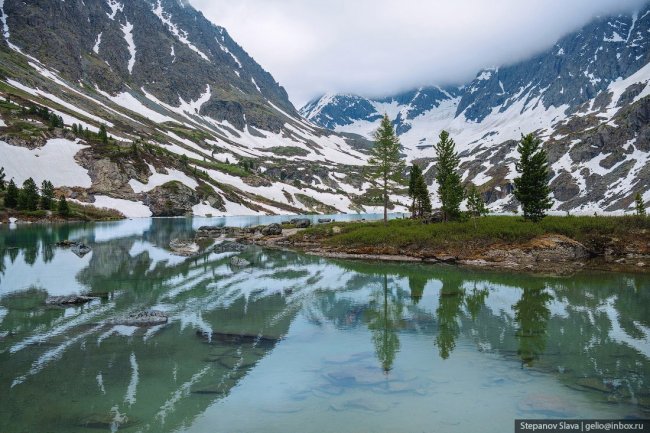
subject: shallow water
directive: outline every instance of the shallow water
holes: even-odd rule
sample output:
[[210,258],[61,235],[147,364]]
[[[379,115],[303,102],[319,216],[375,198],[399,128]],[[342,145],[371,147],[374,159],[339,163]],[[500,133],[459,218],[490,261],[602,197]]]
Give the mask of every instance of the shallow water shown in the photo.
[[[209,224],[241,225],[266,223],[262,220],[212,218],[208,219],[148,219],[84,225],[36,226],[0,229],[0,432],[299,432],[496,432],[513,431],[514,418],[650,418],[650,277],[646,275],[600,273],[558,278],[470,270],[447,266],[341,261],[250,247],[241,252],[229,245],[206,245],[198,257],[186,258],[172,255],[167,245],[172,238],[189,237],[198,226]],[[106,321],[129,312],[151,308],[167,311],[171,319],[166,326],[146,328],[107,325]],[[46,296],[76,293],[101,296],[100,300],[84,306],[65,308],[44,306]],[[82,259],[53,244],[62,239],[82,240],[94,249]],[[234,254],[252,261],[252,267],[240,269],[229,266]]]

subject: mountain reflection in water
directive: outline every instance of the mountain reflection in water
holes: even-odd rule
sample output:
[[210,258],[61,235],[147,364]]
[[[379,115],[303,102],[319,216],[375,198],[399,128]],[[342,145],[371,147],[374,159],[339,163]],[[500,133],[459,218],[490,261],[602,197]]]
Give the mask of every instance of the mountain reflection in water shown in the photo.
[[[472,397],[503,412],[489,422],[478,412],[474,421],[490,432],[512,427],[503,420],[521,417],[586,416],[604,413],[618,417],[647,417],[650,413],[650,277],[643,275],[613,274],[582,274],[566,278],[479,271],[446,266],[338,261],[284,251],[207,242],[196,257],[176,257],[167,246],[173,238],[191,238],[200,221],[189,219],[150,219],[101,224],[22,227],[0,233],[0,431],[82,432],[92,428],[110,431],[281,431],[309,423],[305,431],[316,431],[337,412],[336,431],[355,431],[374,422],[373,431],[406,431],[450,419],[449,431],[468,429],[462,414],[467,409],[448,396]],[[106,320],[146,309],[164,310],[170,317],[167,325],[151,327],[108,325]],[[45,307],[46,296],[76,293],[100,298],[83,306]],[[434,406],[446,388],[448,414],[432,411],[400,416],[400,404]],[[54,244],[63,239],[80,240],[93,248],[83,259]],[[253,263],[250,267],[232,267],[229,260],[237,255]],[[372,412],[373,422],[362,416]],[[563,406],[566,397],[574,403]]]

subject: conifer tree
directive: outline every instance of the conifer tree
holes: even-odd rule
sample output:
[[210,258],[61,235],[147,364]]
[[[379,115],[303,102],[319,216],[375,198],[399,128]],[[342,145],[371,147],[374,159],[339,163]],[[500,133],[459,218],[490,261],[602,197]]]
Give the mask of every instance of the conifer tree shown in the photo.
[[17,187],[13,179],[13,177],[8,184],[4,202],[6,208],[16,208],[18,204],[19,189]]
[[43,180],[41,187],[41,209],[46,210],[51,210],[53,206],[54,196],[54,188],[52,183],[47,180]]
[[375,142],[373,147],[370,152],[369,165],[367,173],[371,182],[379,185],[383,199],[384,217],[384,223],[387,224],[388,218],[388,208],[390,204],[389,195],[396,190],[396,188],[404,182],[403,175],[405,168],[405,164],[400,155],[400,144],[390,120],[386,114],[385,114],[381,121],[380,125],[374,135]]
[[413,218],[422,218],[427,213],[431,213],[431,203],[428,188],[421,169],[414,163],[410,170],[409,187],[409,195],[412,200],[411,210]]
[[0,191],[4,191],[5,189],[5,179],[6,175],[5,174],[4,167],[0,167]]
[[471,185],[467,193],[467,204],[468,212],[473,219],[475,228],[476,228],[476,218],[480,217],[487,214],[488,210],[483,199],[475,186],[476,185]]
[[644,202],[642,197],[640,193],[637,193],[635,199],[635,204],[636,212],[637,216],[645,217],[646,215],[646,210]]
[[460,218],[460,203],[462,202],[464,194],[460,175],[458,174],[459,160],[453,139],[449,138],[449,134],[443,130],[439,136],[439,141],[435,146],[437,157],[436,170],[437,168],[436,180],[438,184],[438,192],[442,205],[442,210],[445,221],[454,220]]
[[68,204],[64,195],[61,195],[58,202],[57,211],[60,216],[64,217],[68,217],[70,214],[70,210]]
[[417,164],[413,164],[410,169],[409,177],[409,181],[408,194],[412,201],[411,208],[412,217],[416,217],[416,196],[415,194],[418,178],[421,174],[421,168]]
[[417,180],[415,188],[415,194],[417,198],[417,205],[418,217],[423,218],[425,214],[429,214],[432,212],[432,208],[429,191],[424,176],[420,174]]
[[552,202],[550,197],[549,178],[549,171],[546,152],[541,147],[541,140],[531,133],[522,137],[517,149],[520,154],[520,160],[516,164],[516,169],[520,176],[514,179],[514,194],[517,200],[521,203],[525,219],[528,219],[536,222],[541,220],[546,215],[546,211],[551,208]]
[[37,185],[31,177],[24,181],[24,182],[18,196],[18,208],[21,210],[33,211],[38,209],[40,199]]
[[101,124],[99,130],[98,134],[98,138],[103,142],[101,143],[107,144],[108,142],[108,137],[106,127],[104,124]]

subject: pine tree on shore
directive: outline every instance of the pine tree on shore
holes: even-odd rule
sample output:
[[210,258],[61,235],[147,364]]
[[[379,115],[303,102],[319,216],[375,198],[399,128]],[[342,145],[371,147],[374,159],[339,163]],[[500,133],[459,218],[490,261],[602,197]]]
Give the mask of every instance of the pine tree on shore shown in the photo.
[[5,179],[6,175],[4,169],[4,167],[0,167],[0,191],[4,191],[5,189]]
[[4,202],[5,207],[7,208],[16,209],[18,202],[19,190],[16,185],[12,177],[8,184]]
[[546,211],[552,207],[552,201],[550,197],[549,178],[549,171],[546,152],[541,147],[541,140],[531,133],[522,137],[517,149],[520,154],[520,159],[516,164],[516,169],[520,176],[514,179],[514,194],[517,200],[521,203],[525,219],[528,219],[536,222],[541,220],[546,215]]
[[54,188],[52,183],[47,180],[43,180],[41,187],[41,209],[46,210],[51,210],[53,206],[54,196]]
[[421,173],[421,169],[417,164],[413,164],[410,169],[409,176],[409,181],[408,194],[412,202],[411,207],[411,211],[412,217],[416,217],[416,198],[415,193],[416,185],[418,177]]
[[438,184],[438,192],[442,205],[443,214],[445,221],[454,220],[460,218],[460,204],[463,199],[464,193],[461,182],[461,178],[458,172],[459,164],[459,160],[453,139],[449,138],[449,134],[443,130],[439,136],[439,141],[435,146],[437,158],[436,169],[436,180]]
[[400,145],[399,140],[395,133],[393,126],[387,115],[384,115],[380,125],[374,135],[375,141],[374,145],[370,152],[368,175],[372,183],[379,184],[382,193],[384,213],[384,223],[387,224],[388,218],[388,208],[390,204],[389,195],[396,190],[397,187],[404,183],[403,172],[405,169],[405,164],[400,154]]
[[57,211],[60,216],[64,217],[68,217],[70,214],[70,210],[68,204],[64,195],[61,195],[58,202]]
[[475,229],[477,226],[476,219],[488,213],[488,210],[483,199],[477,189],[475,185],[471,185],[467,193],[467,204],[468,212],[474,221]]
[[640,193],[637,193],[635,199],[635,207],[637,216],[644,217],[647,215],[645,205],[642,197]]
[[427,213],[432,213],[430,198],[428,188],[421,169],[414,163],[410,170],[409,189],[409,195],[412,199],[412,203],[411,210],[413,218],[422,218]]
[[31,177],[24,181],[24,182],[18,196],[18,207],[20,210],[33,211],[37,210],[39,203],[40,199],[37,185]]

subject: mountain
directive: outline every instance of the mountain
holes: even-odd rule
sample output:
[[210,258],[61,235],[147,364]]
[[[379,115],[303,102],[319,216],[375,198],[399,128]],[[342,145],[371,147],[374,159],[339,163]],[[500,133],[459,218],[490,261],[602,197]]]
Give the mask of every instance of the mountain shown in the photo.
[[377,100],[356,95],[326,95],[312,101],[299,111],[310,121],[335,131],[357,133],[370,138],[380,116],[387,113],[393,121],[408,159],[422,164],[429,182],[433,181],[433,146],[440,131],[446,128],[456,141],[460,154],[464,181],[478,185],[494,211],[516,209],[512,194],[512,180],[515,176],[516,141],[522,133],[535,132],[544,140],[552,170],[552,187],[558,211],[619,212],[630,208],[635,194],[641,192],[646,203],[650,202],[650,130],[648,123],[650,112],[650,34],[650,3],[632,14],[598,18],[581,29],[560,39],[553,47],[519,63],[479,71],[474,80],[457,87],[429,86]]
[[[347,134],[338,134],[303,120],[289,100],[285,89],[231,38],[225,29],[210,22],[185,0],[34,0],[30,1],[0,0],[0,93],[5,101],[0,106],[0,166],[19,184],[29,177],[51,180],[59,193],[73,200],[118,209],[127,216],[258,214],[321,212],[352,212],[375,209],[358,173],[366,159],[367,140]],[[95,133],[105,124],[111,139],[103,143]],[[50,113],[61,117],[65,127],[49,124]]]

